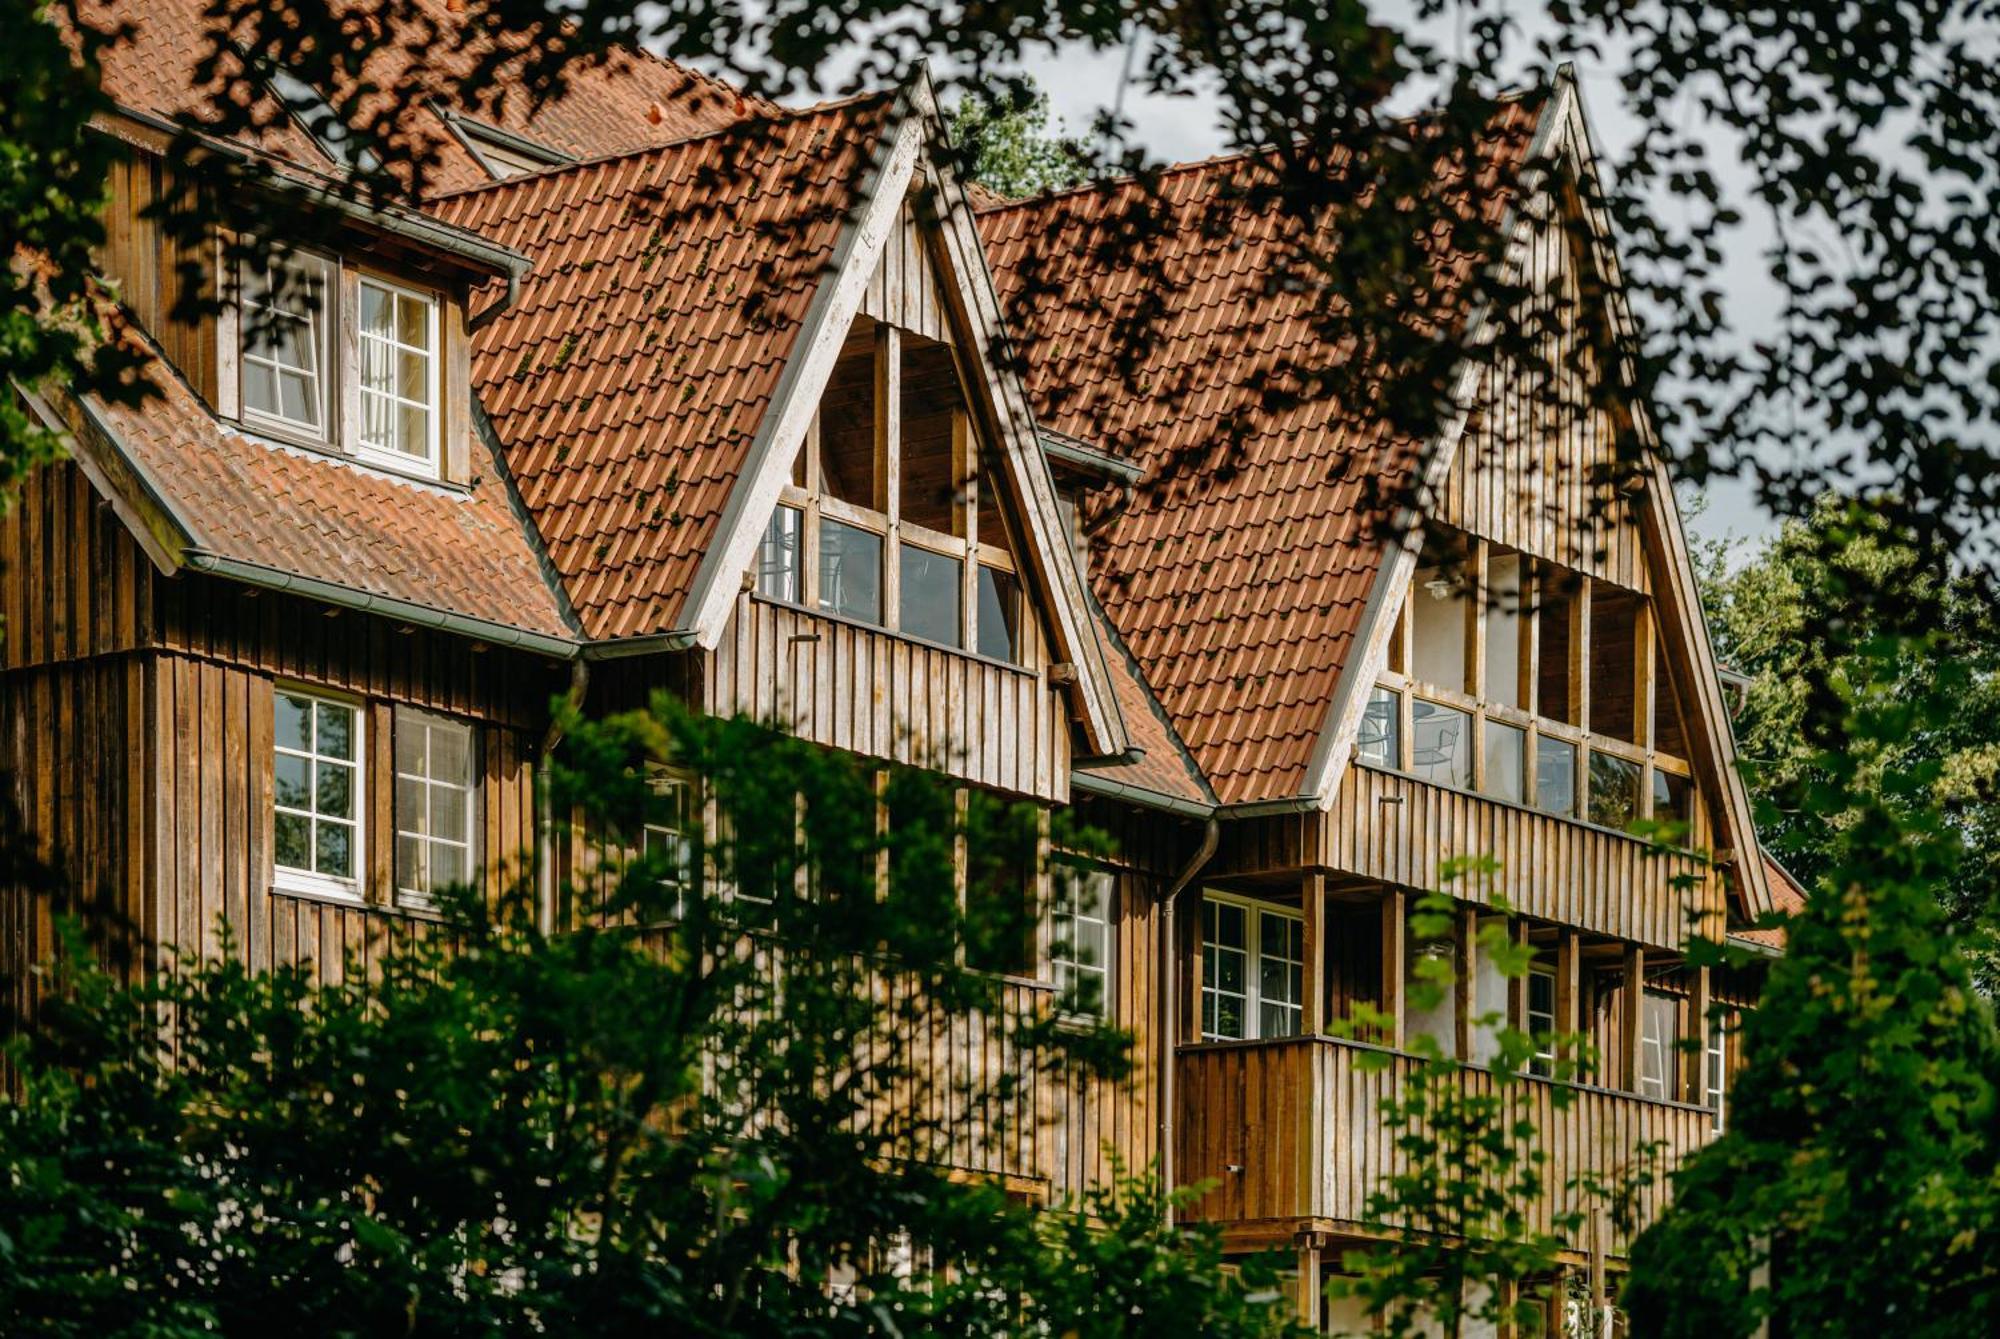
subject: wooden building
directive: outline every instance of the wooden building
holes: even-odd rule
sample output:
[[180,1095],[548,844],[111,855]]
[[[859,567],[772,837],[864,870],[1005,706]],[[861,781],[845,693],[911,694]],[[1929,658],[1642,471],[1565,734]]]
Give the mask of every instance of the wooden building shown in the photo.
[[[1093,961],[1057,961],[1048,944],[1012,990],[1019,1009],[1053,1008],[1059,971],[1101,972],[1103,1011],[1137,1041],[1131,1082],[1034,1092],[1005,1147],[968,1149],[964,1162],[1035,1197],[1059,1197],[1105,1176],[1111,1155],[1220,1187],[1194,1208],[1239,1247],[1296,1249],[1308,1314],[1343,1240],[1366,1234],[1366,1193],[1397,1161],[1374,1110],[1425,1030],[1489,1084],[1483,1014],[1593,1037],[1603,1063],[1558,1114],[1555,1079],[1529,1078],[1512,1098],[1539,1116],[1556,1174],[1617,1171],[1654,1140],[1680,1155],[1712,1137],[1736,1059],[1709,1006],[1753,1004],[1756,984],[1682,966],[1688,934],[1740,929],[1770,902],[1670,485],[1659,467],[1615,490],[1601,476],[1613,433],[1593,410],[1548,428],[1504,368],[1486,374],[1438,441],[1404,444],[1324,403],[1251,419],[1240,462],[1186,487],[1144,486],[1254,400],[1258,359],[1305,336],[1302,302],[1256,288],[1286,241],[1260,217],[1229,238],[1191,225],[1165,240],[1185,287],[1161,296],[1174,331],[1129,394],[1108,368],[1131,282],[1093,241],[1115,225],[1120,186],[975,209],[949,171],[928,86],[796,112],[745,103],[650,57],[577,83],[578,116],[487,121],[436,112],[447,189],[420,208],[347,208],[332,243],[245,268],[240,307],[193,323],[172,315],[186,269],[144,209],[172,180],[162,125],[187,99],[173,62],[200,7],[150,6],[135,44],[107,63],[105,132],[128,142],[102,261],[118,331],[161,370],[162,395],[135,409],[54,388],[24,394],[71,454],[34,472],[1,523],[0,767],[33,835],[138,972],[173,945],[215,952],[220,923],[257,966],[303,961],[334,975],[392,919],[423,918],[440,883],[538,878],[552,919],[566,866],[536,792],[557,693],[612,711],[665,686],[706,712],[752,714],[826,747],[933,770],[955,786],[1086,811],[1120,842],[1092,882]],[[1591,170],[1573,84],[1514,104],[1519,142]],[[1535,284],[1572,294],[1616,263],[1522,217],[1520,263]],[[50,902],[19,890],[0,905],[6,988],[31,1010],[25,968],[50,948]],[[1398,545],[1354,481],[1393,468],[1422,472],[1431,538]],[[1252,156],[1170,171],[1163,198],[1192,212],[1260,164]],[[299,124],[273,131],[286,146],[233,146],[281,178],[340,166]],[[1451,954],[1463,981],[1450,1007],[1420,1014],[1406,988],[1416,961]],[[1474,947],[1494,916],[1536,956],[1526,980],[1504,982]],[[1456,898],[1455,934],[1417,943],[1409,905],[1427,890]],[[1393,1020],[1373,1043],[1335,1039],[1330,1026],[1361,1002]],[[1076,294],[1003,318],[1030,271]],[[1683,824],[1685,853],[1656,854],[1635,823]],[[1570,1245],[1578,1264],[1617,1257],[1609,1225]],[[1486,877],[1451,877],[1455,857],[1493,857]]]

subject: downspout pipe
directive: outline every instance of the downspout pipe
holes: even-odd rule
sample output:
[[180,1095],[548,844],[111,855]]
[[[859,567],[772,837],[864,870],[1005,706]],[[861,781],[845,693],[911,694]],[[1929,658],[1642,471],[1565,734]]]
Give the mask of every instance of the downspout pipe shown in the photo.
[[[550,785],[551,757],[563,736],[563,723],[559,716],[551,720],[542,741],[537,763],[537,927],[544,936],[553,934],[556,927],[556,898],[557,894],[553,807]],[[581,707],[588,686],[589,663],[580,657],[571,662],[570,684],[563,700],[572,711]]]
[[[1176,908],[1179,895],[1192,883],[1215,854],[1219,841],[1220,822],[1213,816],[1206,818],[1200,847],[1161,896],[1159,972],[1162,981],[1160,1035],[1162,1039],[1160,1146],[1161,1175],[1164,1187],[1170,1193],[1174,1187],[1175,1073],[1177,1060],[1179,1004],[1176,974]],[[1173,1211],[1170,1204],[1166,1211],[1167,1225],[1171,1228]]]

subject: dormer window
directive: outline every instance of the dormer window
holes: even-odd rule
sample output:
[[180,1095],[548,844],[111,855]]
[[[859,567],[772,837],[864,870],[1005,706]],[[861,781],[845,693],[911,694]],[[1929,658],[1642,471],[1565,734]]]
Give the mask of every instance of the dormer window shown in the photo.
[[437,467],[438,370],[437,347],[437,303],[435,298],[373,278],[360,279],[360,303],[359,342],[360,446],[364,455],[376,457],[393,467],[435,475]]
[[331,265],[320,257],[298,254],[247,274],[243,291],[242,406],[245,417],[322,441],[329,440],[329,371],[332,359],[328,296],[332,289]]
[[444,473],[445,405],[444,308],[441,294],[401,283],[317,253],[289,252],[266,263],[244,266],[238,322],[238,410],[245,427],[292,443],[331,450],[400,473],[435,479]]

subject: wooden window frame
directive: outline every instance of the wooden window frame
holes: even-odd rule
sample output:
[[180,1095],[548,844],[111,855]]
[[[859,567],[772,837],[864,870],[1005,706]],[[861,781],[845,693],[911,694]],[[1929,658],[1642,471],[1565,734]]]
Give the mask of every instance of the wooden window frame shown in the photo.
[[[367,903],[368,873],[367,817],[371,791],[367,732],[369,712],[365,700],[303,683],[281,682],[274,684],[272,703],[274,718],[269,766],[273,769],[272,814],[272,887],[279,892],[363,905]],[[317,811],[280,807],[276,799],[275,768],[279,753],[316,760],[322,756],[317,752],[316,725],[313,750],[304,754],[276,743],[275,718],[278,697],[301,698],[314,704],[315,718],[320,704],[343,708],[352,715],[353,759],[331,759],[353,767],[351,802],[353,806],[351,859],[352,875],[344,877],[283,865],[277,859],[276,818],[281,811],[305,816],[310,825],[321,821]],[[316,770],[309,769],[308,785],[316,791]]]
[[[875,425],[876,429],[875,506],[865,507],[836,497],[826,489],[820,417],[816,414],[807,427],[793,476],[780,490],[779,504],[801,512],[797,601],[786,601],[761,592],[753,575],[750,588],[763,600],[793,606],[818,616],[846,617],[821,607],[819,546],[822,521],[830,519],[873,533],[882,541],[880,621],[852,620],[913,641],[992,661],[978,652],[978,568],[983,565],[1004,572],[1020,586],[1021,568],[1005,548],[980,540],[980,524],[1005,526],[1004,518],[980,496],[977,439],[965,407],[953,414],[953,475],[964,535],[945,533],[906,519],[901,515],[901,329],[880,321],[876,325]],[[900,564],[905,543],[956,561],[960,567],[960,637],[957,644],[935,642],[902,630]],[[1014,667],[1023,668],[1025,644],[1016,648]]]

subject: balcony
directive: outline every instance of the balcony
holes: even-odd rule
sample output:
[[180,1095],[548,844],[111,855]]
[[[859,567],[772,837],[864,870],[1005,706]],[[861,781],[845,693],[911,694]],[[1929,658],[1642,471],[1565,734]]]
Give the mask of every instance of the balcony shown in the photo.
[[[1183,1185],[1212,1179],[1218,1187],[1189,1210],[1187,1218],[1223,1224],[1232,1243],[1247,1246],[1283,1243],[1299,1230],[1365,1235],[1369,1193],[1407,1165],[1380,1113],[1382,1100],[1397,1093],[1420,1062],[1407,1053],[1315,1035],[1280,1040],[1184,1046],[1176,1056],[1177,1119],[1175,1179]],[[1593,1173],[1615,1182],[1639,1165],[1648,1145],[1660,1144],[1663,1164],[1670,1167],[1713,1138],[1713,1113],[1701,1107],[1588,1086],[1525,1077],[1509,1088],[1513,1117],[1532,1119],[1550,1159],[1544,1171],[1545,1192],[1529,1213],[1532,1227],[1552,1232],[1554,1216],[1570,1206],[1569,1184],[1578,1174]],[[1635,1206],[1640,1227],[1652,1221],[1664,1204],[1666,1186],[1657,1182],[1640,1193]],[[1459,1078],[1468,1088],[1492,1091],[1495,1080],[1485,1069],[1466,1068]],[[1597,1248],[1621,1255],[1627,1242],[1606,1222]],[[1386,1069],[1366,1072],[1357,1061],[1367,1052],[1390,1057]],[[1575,1099],[1559,1110],[1556,1095],[1566,1088]],[[1583,1240],[1568,1245],[1582,1252],[1594,1244]]]

